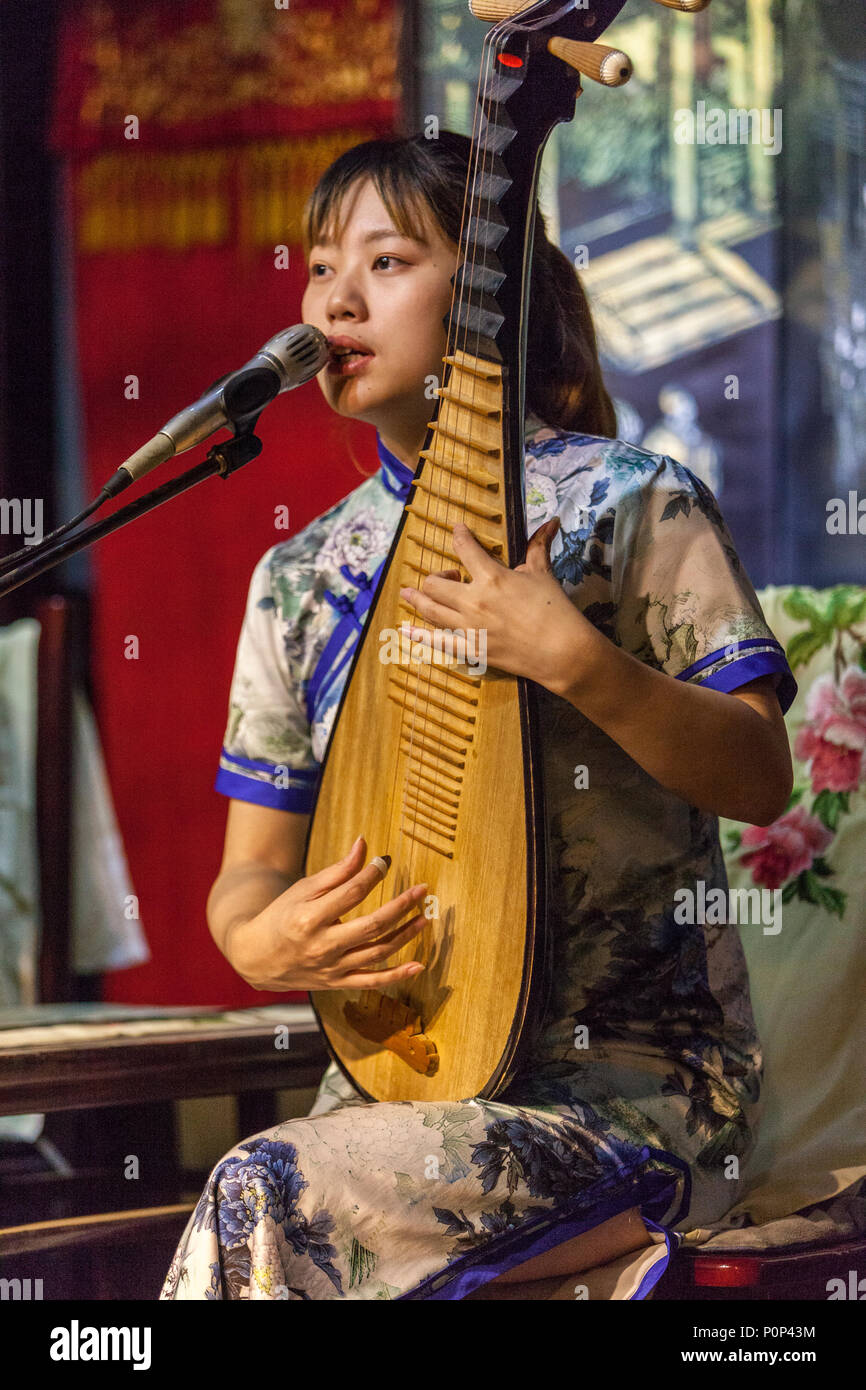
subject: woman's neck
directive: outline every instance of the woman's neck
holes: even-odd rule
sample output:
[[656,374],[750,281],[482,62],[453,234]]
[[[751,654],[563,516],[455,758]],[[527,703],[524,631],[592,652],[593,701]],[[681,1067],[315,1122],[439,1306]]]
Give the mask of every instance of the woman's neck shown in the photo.
[[418,463],[418,459],[426,437],[426,430],[419,436],[410,436],[409,431],[396,433],[388,429],[379,429],[378,434],[385,448],[414,472]]

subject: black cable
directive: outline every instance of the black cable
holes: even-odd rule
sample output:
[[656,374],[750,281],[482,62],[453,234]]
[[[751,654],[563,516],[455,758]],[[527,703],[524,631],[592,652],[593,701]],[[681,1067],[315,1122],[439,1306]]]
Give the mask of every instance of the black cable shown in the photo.
[[[54,530],[41,540],[40,544],[44,544],[57,539],[73,530],[90,516],[109,499],[110,494],[104,489],[101,493],[73,518]],[[15,552],[4,557],[0,563],[0,577],[16,567],[21,561],[34,558],[34,547],[25,545]]]
[[[74,535],[49,545],[47,539],[29,558],[12,570],[0,575],[0,598],[31,579],[60,563],[71,555],[209,477],[218,474],[224,479],[260,453],[263,446],[258,437],[251,432],[257,415],[247,429],[212,447],[204,461]],[[101,501],[97,498],[91,509]]]

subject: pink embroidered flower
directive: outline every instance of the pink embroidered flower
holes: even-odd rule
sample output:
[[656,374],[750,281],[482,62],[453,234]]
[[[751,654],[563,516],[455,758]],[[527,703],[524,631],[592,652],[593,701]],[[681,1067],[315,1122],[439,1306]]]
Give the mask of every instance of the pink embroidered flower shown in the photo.
[[857,790],[866,768],[866,672],[850,665],[845,671],[838,686],[829,674],[818,677],[810,690],[807,702],[808,723],[797,734],[794,745],[795,755],[804,761],[811,761],[810,774],[814,793],[824,790],[843,792]]
[[807,812],[803,805],[798,804],[767,827],[749,826],[741,833],[741,845],[751,847],[751,852],[742,856],[741,862],[751,867],[753,882],[771,889],[779,888],[788,879],[796,876],[812,866],[814,859],[827,849],[833,838],[832,832],[816,817]]

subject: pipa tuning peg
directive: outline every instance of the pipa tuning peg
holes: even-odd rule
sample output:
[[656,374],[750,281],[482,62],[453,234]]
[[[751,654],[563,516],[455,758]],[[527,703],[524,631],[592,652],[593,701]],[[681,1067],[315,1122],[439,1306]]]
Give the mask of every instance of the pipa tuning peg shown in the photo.
[[497,22],[514,15],[536,3],[536,0],[469,0],[469,7],[472,14],[478,19],[489,22]]
[[697,13],[707,8],[711,0],[656,0],[654,1],[668,8],[688,13]]
[[626,54],[619,50],[600,44],[575,41],[553,36],[548,43],[548,50],[587,77],[605,86],[619,86],[627,82],[632,74],[632,63]]

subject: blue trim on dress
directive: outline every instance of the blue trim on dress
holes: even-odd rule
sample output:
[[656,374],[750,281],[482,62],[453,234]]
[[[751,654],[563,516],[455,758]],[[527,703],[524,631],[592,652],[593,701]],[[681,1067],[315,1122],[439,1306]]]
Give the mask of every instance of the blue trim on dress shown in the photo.
[[[318,660],[307,687],[306,696],[306,708],[308,721],[311,727],[315,721],[317,709],[320,702],[319,692],[329,666],[334,660],[353,630],[358,624],[352,613],[344,611],[344,617],[337,622]],[[331,591],[325,591],[327,596]]]
[[[306,706],[309,723],[313,724],[327,694],[336,678],[354,652],[363,624],[361,620],[370,607],[382,575],[385,562],[384,558],[370,579],[364,571],[355,575],[346,564],[340,567],[340,573],[360,590],[353,602],[345,594],[336,596],[329,590],[324,590],[324,597],[343,614],[330,636],[320,656],[307,687]],[[353,638],[338,665],[333,664],[348,638]]]
[[[644,1300],[658,1282],[669,1267],[675,1245],[679,1246],[679,1242],[675,1234],[644,1215],[643,1220],[648,1227],[655,1231],[663,1233],[666,1250],[665,1260],[654,1263],[641,1280],[630,1301]],[[640,1250],[633,1252],[637,1258],[640,1254]]]
[[799,687],[780,644],[773,639],[752,639],[737,643],[738,650],[759,648],[727,662],[701,680],[696,678],[700,671],[724,658],[727,648],[721,648],[689,666],[674,678],[691,682],[728,693],[761,675],[778,674],[780,678],[775,688],[783,716],[787,712],[796,697]]
[[[337,664],[330,669],[323,677],[319,686],[318,693],[319,697],[312,714],[311,723],[320,717],[320,712],[324,707],[324,703],[336,681],[346,665],[352,660],[356,647],[357,639],[350,640]],[[317,665],[316,674],[318,674],[319,666]]]
[[677,679],[688,679],[701,670],[722,658],[733,647],[737,652],[758,647],[772,647],[784,656],[784,651],[780,643],[773,637],[748,639],[743,641],[732,639],[730,643],[709,653],[704,657],[694,662],[677,675]]
[[[691,1195],[691,1173],[687,1163],[666,1151],[644,1146],[633,1164],[623,1166],[599,1180],[570,1201],[522,1224],[519,1230],[493,1237],[482,1249],[467,1252],[393,1301],[456,1301],[505,1272],[576,1237],[635,1205],[639,1207],[643,1219],[655,1230],[664,1232],[667,1254],[642,1279],[634,1298],[643,1298],[668,1267],[672,1249],[679,1244],[679,1237],[669,1227],[658,1225],[656,1221],[669,1207],[680,1179],[658,1170],[646,1171],[644,1166],[649,1159],[662,1157],[680,1171],[684,1181],[684,1195],[672,1223],[682,1220],[689,1210]],[[490,1251],[504,1246],[508,1253],[491,1263]],[[568,1213],[591,1202],[592,1210],[570,1218]],[[618,1190],[599,1202],[595,1194],[614,1187]],[[622,1193],[624,1179],[631,1190]],[[636,1200],[634,1189],[640,1189],[642,1196]],[[654,1213],[649,1218],[645,1206]]]
[[255,779],[220,767],[217,773],[213,789],[228,797],[276,809],[305,813],[311,811],[315,801],[315,787],[276,787],[272,782]]
[[[232,753],[223,746],[222,757],[241,767],[254,771],[260,771],[273,776],[278,766],[285,765],[258,760],[252,760]],[[310,778],[313,785],[318,775],[318,768],[312,769],[291,769],[287,769],[292,776],[298,778]]]
[[416,473],[394,455],[383,443],[377,430],[377,448],[381,466],[379,472],[380,480],[387,491],[402,500],[406,498]]
[[[307,687],[306,707],[309,724],[314,723],[332,686],[352,656],[363,624],[361,620],[372,604],[385,564],[384,558],[371,578],[364,572],[354,575],[347,565],[340,566],[340,573],[359,590],[354,602],[346,594],[338,595],[329,590],[324,590],[324,597],[341,615],[318,660]],[[415,475],[413,470],[388,449],[377,430],[376,437],[380,468],[377,476],[387,492],[404,502],[407,497]],[[347,642],[353,636],[339,663],[334,665]]]

